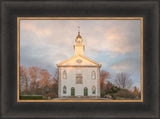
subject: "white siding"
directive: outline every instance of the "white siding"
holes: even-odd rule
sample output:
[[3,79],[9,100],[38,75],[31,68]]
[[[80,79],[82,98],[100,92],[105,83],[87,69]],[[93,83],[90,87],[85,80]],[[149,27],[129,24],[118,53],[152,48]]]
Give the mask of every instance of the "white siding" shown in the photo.
[[[71,96],[71,88],[74,87],[75,89],[75,96],[84,96],[84,88],[87,87],[88,89],[88,96],[100,96],[100,86],[99,86],[100,84],[99,73],[98,71],[99,67],[61,67],[59,80],[60,80],[59,91],[59,97],[70,96]],[[82,74],[83,78],[83,84],[76,84],[76,74]],[[92,79],[91,76],[91,72],[94,70],[96,73],[96,79]],[[63,79],[63,73],[64,69],[67,73],[67,79]],[[65,94],[63,94],[63,86],[65,85],[67,89],[67,93]],[[92,94],[92,87],[95,86],[96,88],[96,94]]]

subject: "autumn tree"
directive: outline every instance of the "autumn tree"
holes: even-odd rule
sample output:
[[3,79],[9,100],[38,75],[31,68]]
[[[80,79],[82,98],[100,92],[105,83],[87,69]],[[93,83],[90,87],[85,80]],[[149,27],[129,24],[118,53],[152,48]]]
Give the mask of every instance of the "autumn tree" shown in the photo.
[[54,78],[50,78],[48,86],[50,87],[48,88],[52,88],[53,85],[57,82]]
[[137,98],[139,94],[139,91],[137,87],[135,85],[133,93]]
[[100,73],[100,87],[101,93],[101,97],[104,97],[105,93],[105,87],[104,89],[105,84],[105,80],[110,77],[110,73],[104,70],[101,70]]
[[122,72],[117,74],[115,80],[115,84],[120,88],[124,88],[122,89],[129,88],[133,85],[131,84],[133,84],[132,79],[131,79],[129,74],[125,72]]
[[36,82],[35,87],[35,94],[38,95],[42,95],[42,89],[41,80],[39,78]]
[[58,85],[58,81],[59,77],[58,69],[56,69],[53,76],[49,81],[49,87],[52,88],[54,84]]
[[43,90],[43,95],[45,91],[45,88],[48,86],[48,82],[51,76],[49,72],[45,69],[41,69],[40,71],[40,75],[41,83]]
[[[23,90],[23,92],[27,94],[28,93],[28,89],[29,81],[30,80],[28,75],[28,71],[26,67],[22,66],[20,66],[20,92]],[[24,89],[22,89],[22,88],[23,88]]]
[[59,74],[58,69],[56,69],[53,76],[50,80],[50,91],[53,92],[58,96],[58,84]]
[[32,79],[31,83],[31,87],[33,91],[31,92],[34,93],[35,93],[35,90],[36,82],[39,76],[40,72],[40,69],[42,68],[35,66],[31,67],[29,67],[29,74],[31,81]]
[[100,71],[100,84],[101,88],[103,88],[105,83],[105,80],[110,77],[110,73],[104,70]]
[[105,90],[106,95],[108,93],[110,93],[110,91],[113,85],[110,81],[107,81],[107,85],[106,83],[104,88]]

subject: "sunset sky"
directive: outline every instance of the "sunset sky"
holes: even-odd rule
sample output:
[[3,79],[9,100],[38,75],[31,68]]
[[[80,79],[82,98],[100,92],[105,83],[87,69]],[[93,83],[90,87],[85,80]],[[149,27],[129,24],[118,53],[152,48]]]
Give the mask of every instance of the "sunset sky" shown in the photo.
[[108,71],[112,74],[113,78],[117,72],[128,72],[133,80],[135,86],[140,88],[140,84],[141,74],[140,75],[141,67],[140,57],[141,55],[140,51],[141,43],[140,45],[141,35],[141,24],[140,20],[20,20],[20,65],[23,65],[27,67],[32,66],[39,66],[46,69],[53,75],[56,68],[56,64],[57,64],[73,56],[74,56],[74,51],[73,44],[75,43],[75,39],[78,33],[78,26],[80,26],[80,32],[83,39],[83,43],[85,44],[85,49],[84,56],[85,56],[103,65],[101,68]]

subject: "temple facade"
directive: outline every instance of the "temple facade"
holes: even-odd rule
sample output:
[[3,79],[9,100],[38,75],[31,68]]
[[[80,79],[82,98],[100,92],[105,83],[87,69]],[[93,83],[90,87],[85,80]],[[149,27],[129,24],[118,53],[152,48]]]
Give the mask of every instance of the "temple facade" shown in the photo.
[[66,60],[58,64],[57,65],[57,66],[59,70],[58,92],[58,97],[81,97],[96,98],[100,97],[100,70],[101,64],[99,64],[92,60],[84,56],[85,46],[83,43],[83,40],[80,34],[80,32],[78,32],[78,35],[75,40],[74,49],[75,55],[69,59]]

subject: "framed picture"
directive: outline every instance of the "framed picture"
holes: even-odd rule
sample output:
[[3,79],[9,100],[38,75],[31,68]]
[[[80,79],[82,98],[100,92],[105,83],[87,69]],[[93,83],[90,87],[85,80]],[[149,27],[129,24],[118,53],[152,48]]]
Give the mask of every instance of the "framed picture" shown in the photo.
[[[17,71],[17,96],[18,102],[91,102],[143,102],[143,17],[38,17],[17,17],[17,31],[18,35],[17,44]],[[96,60],[95,62],[86,56],[88,54]],[[75,27],[77,28],[75,38],[72,38],[75,31]],[[73,49],[74,55],[69,55]],[[97,43],[101,46],[96,46]],[[75,40],[70,40],[71,38]]]
[[159,42],[158,38],[159,34],[158,30],[159,26],[158,1],[94,1],[50,1],[2,1],[2,18],[1,27],[2,31],[1,48],[2,60],[1,71],[1,118],[155,118],[159,119],[159,80]]

